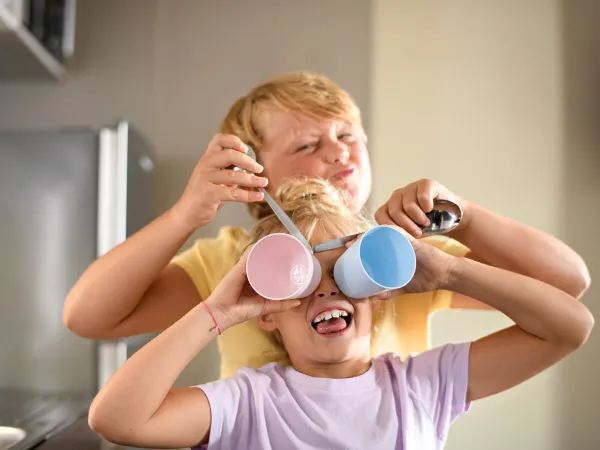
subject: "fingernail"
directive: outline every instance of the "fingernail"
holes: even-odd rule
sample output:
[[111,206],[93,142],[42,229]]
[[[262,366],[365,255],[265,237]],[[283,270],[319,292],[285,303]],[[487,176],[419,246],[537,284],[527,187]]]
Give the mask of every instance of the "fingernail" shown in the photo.
[[242,150],[245,152],[243,153],[248,153],[249,149],[249,146],[247,144],[243,143],[242,146]]
[[257,163],[255,164],[256,172],[260,173],[264,170],[263,166]]
[[268,185],[268,179],[264,177],[260,177],[261,183],[262,186],[264,187]]

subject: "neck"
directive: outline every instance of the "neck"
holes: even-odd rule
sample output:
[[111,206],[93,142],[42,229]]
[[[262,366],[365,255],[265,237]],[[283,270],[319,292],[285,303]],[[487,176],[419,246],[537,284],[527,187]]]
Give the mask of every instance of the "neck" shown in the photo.
[[296,361],[292,360],[292,366],[299,372],[312,377],[321,378],[339,379],[356,377],[365,373],[371,367],[371,360],[370,355],[362,358],[346,360],[341,362],[327,363],[312,361]]

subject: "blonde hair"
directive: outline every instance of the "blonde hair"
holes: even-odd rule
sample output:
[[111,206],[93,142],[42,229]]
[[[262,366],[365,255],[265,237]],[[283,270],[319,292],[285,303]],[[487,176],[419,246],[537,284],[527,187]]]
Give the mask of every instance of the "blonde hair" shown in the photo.
[[[351,196],[346,192],[335,187],[326,180],[311,178],[296,178],[285,181],[277,190],[275,196],[276,201],[289,216],[309,242],[317,225],[329,236],[334,238],[365,231],[374,224],[364,213],[356,210]],[[287,232],[284,226],[269,208],[270,214],[266,215],[256,223],[250,232],[250,244],[257,242],[261,238],[272,233]]]
[[[313,178],[289,179],[278,188],[274,197],[277,202],[288,215],[306,238],[309,242],[317,226],[331,239],[365,231],[374,225],[373,221],[362,212],[357,211],[348,193],[335,187],[327,181]],[[275,233],[287,233],[286,229],[271,210],[271,214],[267,215],[257,222],[249,234],[248,246],[255,243],[263,237]],[[263,330],[267,337],[276,348],[272,358],[284,365],[290,363],[279,331],[269,333]],[[241,255],[246,248],[240,248]]]
[[[260,151],[263,143],[258,124],[260,113],[266,110],[271,110],[304,114],[319,120],[341,120],[358,126],[366,140],[360,110],[351,96],[337,84],[325,76],[308,72],[293,72],[273,78],[254,88],[245,96],[240,98],[233,104],[222,123],[220,129],[221,133],[235,135],[248,144],[257,152],[257,157],[260,161]],[[266,205],[259,203],[249,203],[250,214],[256,219],[260,219],[268,212]]]

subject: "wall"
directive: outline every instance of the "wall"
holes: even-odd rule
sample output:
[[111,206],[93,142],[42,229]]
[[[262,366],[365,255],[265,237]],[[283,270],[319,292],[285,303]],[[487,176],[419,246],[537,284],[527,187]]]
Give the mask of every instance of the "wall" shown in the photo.
[[[231,103],[265,78],[287,71],[305,69],[325,73],[351,91],[364,112],[367,128],[369,124],[370,47],[370,2],[366,0],[309,0],[301,3],[270,0],[208,2],[192,0],[78,0],[76,56],[69,62],[70,79],[61,85],[50,82],[0,83],[0,129],[75,126],[101,127],[123,117],[132,121],[155,147],[159,182],[156,191],[156,209],[162,212],[174,203],[183,190],[190,174]],[[210,346],[194,362],[180,380],[181,384],[199,383],[218,377],[218,357],[215,346]],[[242,225],[251,223],[242,205],[224,207],[214,222],[195,235],[213,236],[221,225]]]
[[[460,2],[420,2],[404,0],[379,0],[374,3],[373,24],[372,145],[375,179],[374,203],[383,203],[392,190],[422,177],[435,178],[461,196],[563,238],[569,237],[570,224],[565,221],[564,203],[578,204],[579,188],[565,177],[565,160],[572,156],[565,149],[564,97],[561,4],[557,1],[533,2],[468,0]],[[580,417],[575,400],[569,402],[566,411],[560,393],[567,372],[578,381],[583,374],[562,364],[511,391],[473,404],[472,412],[459,420],[451,431],[448,449],[544,449],[589,448],[562,444],[560,430],[566,416]],[[510,324],[500,313],[444,311],[432,317],[432,344],[473,339]],[[580,225],[589,229],[591,218],[579,211]],[[588,191],[585,199],[593,205],[594,192]],[[572,445],[579,440],[570,435]]]
[[[584,299],[599,323],[600,313],[598,275],[600,271],[600,241],[592,226],[600,221],[600,211],[598,207],[600,195],[600,99],[598,92],[600,81],[600,61],[597,56],[600,46],[600,28],[597,21],[600,16],[600,2],[593,0],[563,0],[562,5],[562,20],[564,32],[563,50],[564,107],[564,139],[566,202],[564,210],[564,227],[566,240],[582,254],[588,264],[594,280]],[[598,431],[598,407],[600,403],[600,390],[597,385],[600,378],[600,337],[597,328],[586,346],[573,356],[564,368],[561,383],[557,390],[560,396],[561,419],[559,428],[561,448],[566,449],[574,448],[586,450],[600,448],[600,435]]]

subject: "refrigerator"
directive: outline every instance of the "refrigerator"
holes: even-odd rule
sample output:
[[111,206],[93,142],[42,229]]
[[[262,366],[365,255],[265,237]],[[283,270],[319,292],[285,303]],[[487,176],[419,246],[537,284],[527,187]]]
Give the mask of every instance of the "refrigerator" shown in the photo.
[[113,126],[100,129],[75,129],[0,131],[0,427],[16,422],[22,429],[45,409],[45,417],[53,417],[48,412],[57,406],[63,412],[40,429],[30,426],[28,437],[46,433],[80,411],[104,383],[135,349],[147,339],[143,336],[115,341],[97,341],[80,338],[65,328],[62,318],[64,301],[71,287],[94,260],[144,226],[156,216],[153,199],[155,163],[149,143],[124,119]]

